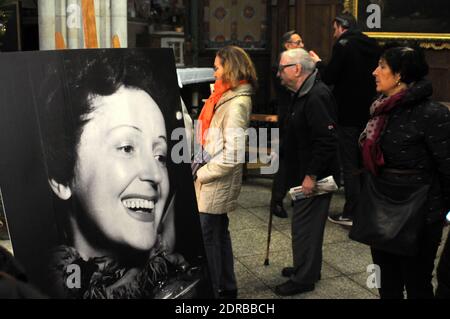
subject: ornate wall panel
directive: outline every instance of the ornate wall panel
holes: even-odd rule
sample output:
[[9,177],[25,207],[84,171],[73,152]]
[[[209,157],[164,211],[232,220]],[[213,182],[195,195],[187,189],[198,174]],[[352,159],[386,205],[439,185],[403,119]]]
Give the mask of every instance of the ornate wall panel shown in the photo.
[[231,44],[237,45],[245,48],[256,49],[265,49],[267,45],[267,0],[238,0],[204,0],[204,11],[203,16],[204,30],[203,43],[205,48],[216,48]]

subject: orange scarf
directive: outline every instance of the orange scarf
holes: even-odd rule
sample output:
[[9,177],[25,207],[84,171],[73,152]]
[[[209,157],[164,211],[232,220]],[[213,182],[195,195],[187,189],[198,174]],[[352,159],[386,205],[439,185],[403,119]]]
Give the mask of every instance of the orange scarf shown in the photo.
[[[223,83],[222,80],[217,80],[214,85],[214,91],[206,101],[204,106],[198,118],[199,124],[197,131],[197,139],[201,145],[205,145],[205,133],[209,128],[215,111],[215,107],[224,93],[231,89],[231,85],[227,83]],[[248,83],[248,81],[240,81],[239,85],[243,84]]]

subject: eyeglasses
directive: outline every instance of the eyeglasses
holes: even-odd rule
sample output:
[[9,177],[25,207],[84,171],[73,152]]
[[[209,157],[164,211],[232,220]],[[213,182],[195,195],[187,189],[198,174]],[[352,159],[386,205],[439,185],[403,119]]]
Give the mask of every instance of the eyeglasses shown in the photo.
[[280,64],[278,67],[278,72],[281,73],[285,68],[296,65],[298,64],[294,63],[293,64],[289,64],[283,65]]
[[294,45],[300,46],[301,43],[302,45],[303,41],[302,40],[299,40],[295,41],[287,41],[287,43],[296,44]]

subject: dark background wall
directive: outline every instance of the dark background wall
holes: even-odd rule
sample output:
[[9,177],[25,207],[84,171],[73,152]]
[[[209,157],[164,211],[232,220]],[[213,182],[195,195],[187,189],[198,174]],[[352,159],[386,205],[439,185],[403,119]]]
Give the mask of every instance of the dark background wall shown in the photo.
[[[211,0],[183,0],[185,10],[184,23],[184,32],[185,40],[184,53],[186,66],[212,67],[215,54],[218,46],[207,45],[206,41],[210,35],[210,31],[216,22],[211,19],[205,24],[205,13],[217,9],[217,3],[222,3],[226,6],[243,9],[241,3],[245,3],[256,8],[256,17],[247,21],[250,30],[261,29],[261,39],[254,39],[253,48],[246,48],[255,63],[259,79],[259,88],[255,98],[254,113],[274,113],[273,101],[275,96],[271,80],[271,70],[277,63],[280,50],[280,38],[286,31],[296,29],[302,36],[307,50],[314,50],[326,61],[330,56],[333,43],[331,20],[343,9],[343,0],[267,0],[241,1],[232,0],[223,2]],[[439,101],[450,101],[450,49],[437,50],[432,48],[426,50],[427,60],[430,66],[430,77],[434,86],[434,98]],[[38,43],[38,31],[33,29],[37,24],[37,12],[33,9],[27,8],[22,11],[21,27],[22,50],[36,50]],[[130,46],[149,46],[153,45],[148,41],[141,44],[137,43],[135,37],[148,29],[143,21],[129,20]],[[207,98],[209,94],[209,85],[202,85],[194,89],[200,92],[199,100]],[[264,17],[259,16],[261,6],[265,6]],[[238,33],[243,30],[241,23],[238,27]],[[186,97],[190,97],[190,92],[184,92]],[[187,105],[192,102],[187,98]],[[36,17],[29,16],[34,12]]]
[[439,50],[427,49],[426,51],[426,55],[430,68],[430,72],[429,77],[433,84],[434,92],[433,96],[437,101],[450,102],[450,50],[448,49]]
[[[330,56],[333,41],[331,19],[342,9],[338,0],[301,0],[295,1],[279,0],[277,1],[266,1],[267,9],[267,25],[266,32],[267,44],[260,48],[247,50],[255,64],[259,80],[259,87],[255,98],[254,113],[275,113],[273,102],[275,96],[272,81],[272,68],[277,65],[280,52],[280,40],[282,35],[289,30],[297,30],[302,36],[308,50],[313,49],[322,57],[326,59]],[[197,8],[191,7],[191,24],[188,28],[188,35],[194,45],[192,54],[197,56],[192,60],[197,61],[198,66],[207,67],[212,66],[216,50],[204,46],[205,38],[204,10],[205,4],[210,5],[209,1],[190,1],[191,6],[199,5]],[[208,95],[207,91],[202,93]]]

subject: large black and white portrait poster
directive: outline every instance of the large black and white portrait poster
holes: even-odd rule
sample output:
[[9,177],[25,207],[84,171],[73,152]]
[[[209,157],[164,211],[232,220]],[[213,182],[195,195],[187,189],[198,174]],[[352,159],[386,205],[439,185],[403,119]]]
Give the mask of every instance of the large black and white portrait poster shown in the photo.
[[173,52],[169,49],[140,50],[130,49],[78,50],[1,54],[0,60],[0,144],[2,151],[0,158],[0,183],[5,211],[15,256],[25,268],[31,282],[47,295],[60,298],[205,298],[212,296],[189,162],[179,160],[184,156],[180,139],[183,125]]

